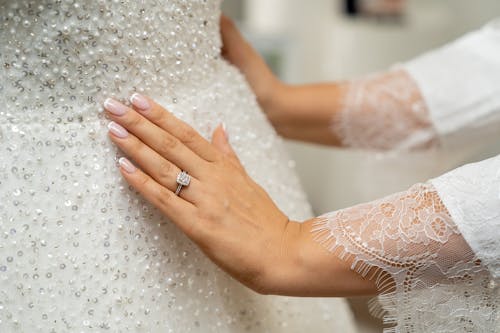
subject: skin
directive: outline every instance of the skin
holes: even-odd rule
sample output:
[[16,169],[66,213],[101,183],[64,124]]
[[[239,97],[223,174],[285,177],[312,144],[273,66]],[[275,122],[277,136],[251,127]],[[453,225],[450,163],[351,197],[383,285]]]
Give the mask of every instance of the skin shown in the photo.
[[349,88],[349,83],[345,82],[301,85],[288,85],[281,81],[274,75],[260,55],[243,37],[235,25],[229,18],[222,16],[220,22],[221,33],[223,44],[222,55],[242,72],[256,95],[259,103],[278,133],[285,138],[334,146],[341,146],[341,141],[331,128],[332,119],[342,106],[341,102]]
[[[375,283],[362,277],[350,269],[349,263],[342,261],[313,239],[311,229],[314,219],[300,223],[289,219],[273,202],[267,193],[249,177],[230,145],[223,126],[219,126],[215,131],[211,142],[207,141],[197,131],[148,98],[148,108],[134,106],[130,108],[120,104],[124,112],[118,116],[105,104],[107,115],[114,123],[113,128],[121,127],[121,136],[111,130],[109,135],[112,141],[137,164],[138,168],[121,165],[120,170],[125,180],[182,230],[214,262],[236,279],[258,293],[297,296],[339,296],[370,295],[376,292]],[[183,188],[179,196],[175,195],[176,177],[181,170],[186,170],[192,178],[190,185]]]
[[[346,143],[342,138],[345,134],[339,132],[341,120],[346,108],[346,103],[349,103],[351,126],[356,126],[356,123],[384,116],[376,113],[377,110],[364,104],[352,105],[352,98],[348,98],[351,92],[356,90],[355,81],[351,81],[302,85],[289,85],[280,81],[271,71],[262,58],[242,36],[232,21],[223,15],[220,22],[223,45],[223,55],[225,59],[240,69],[245,76],[256,95],[260,105],[279,134],[285,138],[331,146],[342,146]],[[369,97],[371,91],[375,94],[379,94],[380,88],[392,82],[405,82],[409,94],[404,102],[398,101],[401,120],[416,131],[421,130],[428,131],[432,126],[430,118],[414,113],[413,106],[417,104],[425,104],[417,85],[409,75],[403,70],[391,70],[377,74],[376,77],[366,78],[364,88]],[[438,143],[432,138],[429,140],[413,147],[417,149],[428,148]],[[384,96],[388,105],[393,105],[395,101],[389,96]],[[385,104],[381,102],[379,110],[383,113]],[[376,147],[383,150],[387,147]],[[371,99],[366,96],[366,102]]]

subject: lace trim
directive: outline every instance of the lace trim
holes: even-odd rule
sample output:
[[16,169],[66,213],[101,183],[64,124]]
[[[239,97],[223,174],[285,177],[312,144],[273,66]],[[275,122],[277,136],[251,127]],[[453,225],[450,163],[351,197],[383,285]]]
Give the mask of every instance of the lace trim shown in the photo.
[[342,259],[351,263],[351,268],[364,276],[374,279],[381,295],[369,304],[372,314],[383,319],[388,326],[383,332],[496,332],[498,326],[499,289],[483,264],[478,259],[460,234],[450,215],[433,186],[427,183],[414,185],[408,191],[395,194],[382,199],[320,216],[313,226],[314,238]]
[[335,135],[339,137],[343,146],[377,150],[404,150],[428,148],[438,146],[439,142],[437,133],[432,124],[429,111],[417,85],[406,71],[399,69],[380,74],[376,74],[351,82],[342,107],[340,111],[336,113],[332,121],[331,128]]

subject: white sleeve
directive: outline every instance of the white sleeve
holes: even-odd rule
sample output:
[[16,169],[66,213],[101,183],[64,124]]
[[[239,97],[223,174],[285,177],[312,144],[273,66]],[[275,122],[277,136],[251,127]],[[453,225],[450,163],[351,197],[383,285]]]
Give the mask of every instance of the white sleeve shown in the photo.
[[493,158],[480,162],[466,165],[430,181],[436,190],[462,235],[477,256],[489,269],[494,278],[500,279],[500,155]]
[[367,76],[348,82],[347,92],[341,102],[340,110],[333,115],[331,128],[343,146],[365,149],[384,150],[404,150],[425,149],[435,146],[458,146],[471,141],[499,135],[500,129],[500,19],[443,47],[429,52],[408,62],[394,66],[390,71]]
[[369,278],[373,278],[380,292],[377,303],[373,303],[372,313],[383,318],[385,323],[394,325],[383,332],[482,332],[497,333],[500,326],[500,275],[500,155],[492,159],[464,166],[424,184],[417,184],[405,191],[376,200],[326,214],[317,218],[312,229],[316,239],[329,250],[351,264],[352,269]]
[[480,137],[486,135],[485,131],[498,131],[500,127],[500,20],[496,20],[477,31],[472,32],[445,46],[425,54],[402,65],[417,84],[429,110],[432,123],[444,145],[459,144],[476,136]]

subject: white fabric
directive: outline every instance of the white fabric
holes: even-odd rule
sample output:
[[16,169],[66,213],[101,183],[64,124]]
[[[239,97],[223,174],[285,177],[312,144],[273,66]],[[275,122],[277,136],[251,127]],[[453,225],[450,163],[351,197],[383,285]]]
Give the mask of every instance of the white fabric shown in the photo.
[[[383,317],[385,322],[393,325],[386,332],[500,332],[500,298],[500,155],[488,160],[464,166],[424,184],[416,184],[408,190],[381,199],[320,216],[313,229],[317,240],[344,259],[351,262],[352,268],[364,275],[372,274],[381,293],[378,299],[380,308],[373,308],[375,314]],[[448,45],[419,57],[388,72],[351,82],[343,107],[333,120],[332,129],[339,137],[344,145],[357,148],[394,150],[456,145],[500,131],[500,21],[496,21]]]
[[384,198],[323,215],[316,220],[312,230],[316,239],[331,251],[350,263],[352,268],[364,276],[374,279],[381,294],[371,308],[373,314],[382,318],[390,326],[383,332],[405,332],[410,333],[433,332],[494,332],[498,326],[499,290],[497,283],[490,275],[486,267],[475,254],[461,234],[435,188],[431,183],[413,185],[409,190],[391,195]]
[[117,169],[116,161],[122,154],[108,139],[105,115],[98,113],[106,97],[114,96],[123,101],[135,91],[143,92],[192,125],[207,138],[222,121],[227,125],[232,144],[253,179],[260,183],[280,207],[293,219],[302,220],[312,217],[311,210],[280,139],[266,119],[243,76],[220,57],[219,0],[122,0],[118,1],[0,0],[0,333],[75,332],[211,333],[274,332],[354,332],[355,328],[347,302],[339,298],[295,298],[259,295],[245,287],[221,270],[174,225],[129,187]]
[[402,65],[418,85],[429,109],[432,122],[445,146],[462,144],[474,137],[484,137],[486,130],[499,132],[500,126],[500,20],[491,23],[479,30],[468,34],[461,38],[441,48],[432,51]]
[[500,155],[493,158],[480,162],[463,166],[439,177],[431,181],[468,244],[487,267],[495,278],[500,278]]
[[[499,133],[500,129],[500,18],[479,30],[468,34],[449,44],[406,63],[402,66],[418,85],[429,111],[433,126],[440,137],[440,142],[445,146],[458,146],[476,138],[483,138],[492,133]],[[499,276],[500,240],[500,232],[498,226],[500,214],[500,202],[498,201],[500,190],[498,157],[476,165],[470,165],[434,180],[433,182],[449,209],[464,236],[479,257],[490,267],[492,274]]]
[[403,150],[427,148],[437,145],[439,141],[437,134],[431,123],[428,109],[417,86],[410,76],[403,70],[396,69],[388,72],[373,74],[350,82],[348,92],[343,100],[341,109],[335,114],[331,124],[331,129],[340,140],[343,146],[374,150]]

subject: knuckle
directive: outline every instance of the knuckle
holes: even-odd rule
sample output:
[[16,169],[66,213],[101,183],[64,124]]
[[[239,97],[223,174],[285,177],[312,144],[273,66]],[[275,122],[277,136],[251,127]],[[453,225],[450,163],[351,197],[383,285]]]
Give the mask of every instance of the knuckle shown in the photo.
[[198,209],[194,219],[197,228],[192,228],[191,233],[191,238],[196,241],[200,245],[204,245],[207,250],[211,250],[209,249],[216,244],[213,243],[218,241],[220,236],[221,228],[220,220],[215,219],[206,217],[206,214],[200,212],[200,209]]
[[144,188],[148,186],[149,182],[149,177],[148,177],[144,175],[143,174],[143,178],[142,176],[139,182],[139,186],[142,188]]
[[214,234],[215,229],[212,223],[208,221],[202,220],[196,217],[190,225],[189,234],[190,238],[194,240],[199,245],[203,245],[209,251],[210,244],[209,239],[211,239]]
[[168,183],[173,177],[173,169],[174,169],[172,164],[166,161],[162,161],[164,162],[161,162],[158,168],[158,173],[159,181],[164,184]]
[[218,224],[216,221],[210,220],[199,219],[200,223],[203,227],[204,235],[215,235],[219,229],[220,229]]
[[214,204],[213,204],[212,200],[220,194],[215,187],[206,185],[201,187],[197,190],[202,198],[206,198],[205,201],[207,206],[212,208]]
[[162,112],[162,111],[159,107],[155,105],[153,108],[154,112],[151,112],[149,115],[149,119],[155,123],[159,124],[160,123],[164,122],[166,120],[165,117],[165,112]]
[[154,111],[149,115],[149,119],[154,123],[163,128],[169,123],[169,116],[171,116],[171,114],[165,110],[163,110],[161,106],[157,105],[153,107]]
[[242,173],[246,175],[246,173],[243,167],[239,162],[239,160],[231,156],[223,155],[218,161],[220,168],[221,168],[228,171],[227,172],[240,174]]
[[197,133],[194,129],[189,126],[183,126],[182,130],[181,128],[180,138],[182,142],[186,143],[190,143],[194,141],[197,137]]
[[212,205],[208,205],[208,209],[206,209],[202,208],[198,210],[197,215],[198,219],[204,221],[208,225],[210,225],[219,221],[220,215]]
[[171,192],[165,188],[161,187],[162,188],[158,189],[157,196],[158,203],[160,207],[168,207],[172,198],[172,192]]
[[178,142],[174,137],[168,135],[164,135],[161,139],[161,149],[163,153],[167,152],[174,149],[177,146]]
[[[131,128],[135,128],[139,127],[142,123],[143,120],[142,117],[139,116],[135,114],[129,118],[128,121],[128,126]],[[129,112],[129,114],[134,114],[131,112]]]

